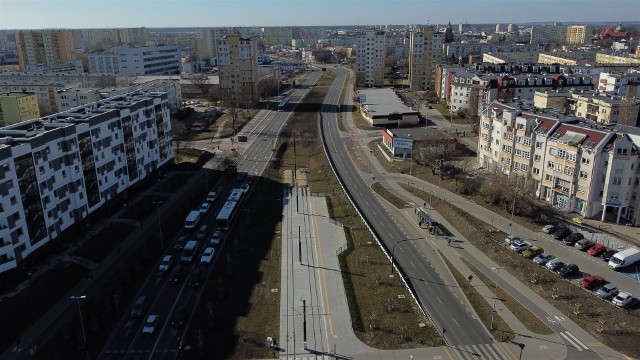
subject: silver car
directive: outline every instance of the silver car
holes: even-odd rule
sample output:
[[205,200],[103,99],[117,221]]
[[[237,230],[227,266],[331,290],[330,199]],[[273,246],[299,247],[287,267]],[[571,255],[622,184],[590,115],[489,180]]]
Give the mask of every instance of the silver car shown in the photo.
[[544,265],[549,261],[555,259],[555,256],[549,253],[544,253],[537,256],[533,259],[533,262],[539,265]]

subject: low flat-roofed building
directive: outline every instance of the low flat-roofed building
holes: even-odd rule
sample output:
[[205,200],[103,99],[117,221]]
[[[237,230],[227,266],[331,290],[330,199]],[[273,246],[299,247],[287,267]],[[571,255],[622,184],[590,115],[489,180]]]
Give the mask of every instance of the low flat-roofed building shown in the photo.
[[374,126],[393,125],[417,125],[419,120],[419,112],[405,105],[395,93],[392,89],[387,88],[383,89],[375,89],[359,90],[358,93],[360,100],[360,109],[362,114],[369,123]]
[[393,156],[409,156],[424,150],[436,150],[444,152],[451,152],[456,150],[458,142],[454,137],[429,127],[416,127],[410,128],[389,129],[381,130],[382,144]]

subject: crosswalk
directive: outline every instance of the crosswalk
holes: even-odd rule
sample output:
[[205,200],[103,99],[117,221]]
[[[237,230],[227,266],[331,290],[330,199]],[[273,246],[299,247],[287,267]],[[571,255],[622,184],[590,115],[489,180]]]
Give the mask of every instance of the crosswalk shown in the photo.
[[500,346],[500,345],[496,343],[494,344],[490,343],[488,344],[462,345],[448,348],[449,353],[453,358],[461,360],[476,360],[480,359],[503,360],[511,360],[511,359]]
[[559,333],[560,336],[579,351],[588,350],[589,348],[582,342],[578,339],[571,333],[569,331],[565,331]]

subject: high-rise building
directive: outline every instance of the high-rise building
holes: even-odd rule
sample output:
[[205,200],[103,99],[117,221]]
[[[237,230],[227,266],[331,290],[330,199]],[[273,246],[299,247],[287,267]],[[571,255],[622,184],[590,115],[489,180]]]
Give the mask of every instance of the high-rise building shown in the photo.
[[545,43],[549,43],[564,44],[565,40],[566,40],[567,28],[566,26],[555,24],[550,25],[536,25],[532,26],[531,35],[531,44]]
[[573,26],[568,26],[566,32],[565,44],[570,45],[580,45],[589,43],[592,37],[593,33],[593,27],[588,25],[575,25]]
[[411,32],[410,35],[409,58],[409,82],[412,90],[433,90],[435,87],[435,65],[443,62],[443,49],[444,36],[433,27],[427,27],[420,30]]
[[259,101],[258,86],[257,45],[253,39],[242,37],[240,33],[234,32],[228,34],[221,39],[217,40],[217,47],[219,75],[220,95],[222,102],[229,106],[248,107],[252,106]]
[[61,236],[64,231],[79,224],[109,201],[147,177],[155,175],[159,169],[173,158],[170,112],[167,103],[167,94],[134,92],[93,103],[64,112],[11,125],[0,129],[0,181],[3,185],[0,205],[5,211],[0,212],[0,273],[15,268],[30,255],[47,243]]
[[293,39],[293,35],[294,29],[291,27],[265,27],[264,29],[263,38],[266,46],[276,46],[280,45],[291,46],[291,40]]
[[124,44],[127,44],[137,46],[144,46],[149,38],[149,32],[148,28],[143,28],[95,29],[82,29],[83,43],[84,49],[105,49]]
[[47,67],[65,65],[72,60],[76,60],[76,56],[73,35],[73,31],[59,30],[31,30],[27,31],[16,31],[14,35],[16,42],[19,63],[20,69],[24,71],[28,65],[34,65],[41,64]]
[[30,93],[26,92],[16,92],[0,93],[0,127],[28,120],[36,118],[40,116],[38,105],[38,98],[35,93]]
[[356,82],[357,86],[363,87],[384,86],[384,70],[386,50],[386,40],[385,31],[372,29],[361,32],[357,37],[356,42],[356,60],[355,64]]
[[89,70],[93,73],[101,73],[112,74],[117,73],[134,76],[147,75],[158,75],[179,74],[182,68],[181,55],[181,51],[179,47],[174,45],[165,45],[136,47],[128,45],[123,45],[118,47],[116,52],[96,52],[88,55]]
[[514,24],[509,24],[507,28],[507,32],[509,33],[513,33],[518,32],[518,25]]

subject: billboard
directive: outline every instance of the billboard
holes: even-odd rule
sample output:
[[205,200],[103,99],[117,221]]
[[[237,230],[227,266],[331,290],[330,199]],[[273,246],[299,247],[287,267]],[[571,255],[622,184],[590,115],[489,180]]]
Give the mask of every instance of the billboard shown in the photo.
[[410,149],[412,149],[413,143],[413,139],[410,137],[394,137],[392,146],[395,148]]
[[366,95],[367,94],[359,92],[361,93],[358,93],[359,98],[360,102],[366,102]]

